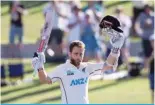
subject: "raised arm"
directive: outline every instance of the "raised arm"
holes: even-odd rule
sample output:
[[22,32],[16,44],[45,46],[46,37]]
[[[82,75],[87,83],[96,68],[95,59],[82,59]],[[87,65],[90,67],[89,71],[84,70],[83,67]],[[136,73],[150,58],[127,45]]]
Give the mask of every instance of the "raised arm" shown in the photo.
[[[102,70],[104,71],[107,70],[116,70],[118,64],[118,60],[120,55],[120,50],[122,47],[124,43],[124,41],[126,37],[127,36],[123,35],[123,33],[118,32],[112,29],[111,30],[107,30],[107,32],[110,36],[110,42],[112,46],[111,52],[110,53],[108,57],[107,56],[107,60],[106,60]],[[113,32],[108,32],[108,31],[112,31]]]
[[90,75],[91,74],[95,72],[99,73],[103,72],[107,70],[114,70],[114,72],[117,68],[118,61],[120,54],[120,50],[124,42],[125,36],[122,36],[123,34],[118,37],[120,38],[117,38],[117,41],[111,41],[111,40],[115,40],[113,38],[115,37],[113,37],[110,39],[110,42],[112,45],[113,46],[109,55],[104,63],[94,63],[88,64],[88,67],[90,68],[87,69]]
[[35,56],[32,60],[32,66],[36,73],[38,73],[39,79],[41,83],[48,83],[48,84],[52,83],[51,79],[49,78],[44,68],[44,63],[45,59],[43,51],[42,53],[35,53]]
[[[124,41],[126,37],[127,36],[123,35],[123,31],[119,28],[120,26],[120,25],[119,21],[115,18],[111,16],[107,16],[105,17],[104,17],[100,23],[100,27],[104,32],[110,36],[110,42],[112,46],[112,47],[111,51],[109,55],[104,63],[100,63],[90,64],[88,65],[88,69],[87,69],[89,73],[90,74],[95,73],[93,72],[99,71],[99,73],[104,72],[106,70],[116,70],[118,62],[118,61],[120,54],[120,50],[122,47],[124,43]],[[115,25],[116,24],[118,25]]]
[[46,83],[51,84],[52,82],[52,81],[47,74],[45,70],[42,69],[44,68],[40,68],[39,70],[38,68],[38,73],[39,79],[41,83]]
[[37,52],[35,52],[32,60],[32,65],[34,69],[34,75],[38,73],[39,78],[42,83],[51,83],[51,81],[49,77],[47,75],[45,70],[44,69],[45,57],[44,52],[46,49],[50,35],[50,33],[52,29],[52,21],[51,23],[52,17],[52,12],[51,10],[47,10],[45,14],[44,13],[45,17],[45,20],[43,28],[41,34],[40,42],[39,46],[37,50]]
[[107,16],[103,18],[100,24],[100,28],[103,29],[104,32],[110,36],[110,42],[112,46],[111,52],[110,53],[106,60],[102,70],[104,71],[107,70],[115,70],[117,67],[118,61],[120,54],[120,50],[122,47],[124,43],[124,41],[126,37],[127,36],[123,35],[123,31],[119,28],[120,26],[120,22],[115,18],[111,16]]
[[118,64],[118,60],[120,55],[120,49],[116,52],[118,53],[114,53],[112,48],[111,52],[107,58],[107,60],[106,60],[104,65],[102,71],[109,70],[116,70]]
[[62,75],[60,71],[62,68],[59,67],[59,66],[53,71],[47,74],[46,70],[45,72],[44,63],[44,59],[45,61],[44,57],[45,59],[44,54],[43,52],[41,53],[34,53],[36,54],[34,58],[32,60],[32,65],[33,69],[37,72],[39,79],[41,83],[50,84],[55,82],[58,81],[61,76]]

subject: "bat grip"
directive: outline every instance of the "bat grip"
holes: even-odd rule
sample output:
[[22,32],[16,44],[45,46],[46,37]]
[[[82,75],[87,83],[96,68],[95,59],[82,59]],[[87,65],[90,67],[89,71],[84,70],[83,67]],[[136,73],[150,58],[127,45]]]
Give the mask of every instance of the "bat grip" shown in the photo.
[[41,40],[39,47],[37,51],[40,52],[42,52],[44,50],[45,46],[45,40]]

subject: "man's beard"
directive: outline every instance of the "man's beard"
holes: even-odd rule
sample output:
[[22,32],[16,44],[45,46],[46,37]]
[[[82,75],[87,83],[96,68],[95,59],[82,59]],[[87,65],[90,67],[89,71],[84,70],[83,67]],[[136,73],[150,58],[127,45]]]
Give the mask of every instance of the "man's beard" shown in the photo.
[[77,61],[72,58],[70,59],[71,63],[72,64],[77,67],[80,65],[81,61]]

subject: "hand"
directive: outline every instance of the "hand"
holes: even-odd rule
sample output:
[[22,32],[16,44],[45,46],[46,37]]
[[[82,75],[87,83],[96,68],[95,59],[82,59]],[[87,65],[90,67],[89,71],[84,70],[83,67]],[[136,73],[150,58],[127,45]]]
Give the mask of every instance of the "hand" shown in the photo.
[[37,70],[43,68],[44,68],[45,58],[45,56],[43,52],[35,52],[32,60],[32,66],[35,72],[39,71]]
[[118,32],[112,29],[112,31],[108,33],[110,37],[110,42],[113,48],[120,49],[121,49],[124,43],[126,36],[125,38],[125,34],[124,36],[123,33]]

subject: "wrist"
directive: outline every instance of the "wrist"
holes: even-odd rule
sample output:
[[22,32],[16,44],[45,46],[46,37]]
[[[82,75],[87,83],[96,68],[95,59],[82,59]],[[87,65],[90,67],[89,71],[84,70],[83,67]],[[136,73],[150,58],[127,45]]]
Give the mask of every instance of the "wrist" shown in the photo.
[[[107,67],[113,67],[111,68],[115,71],[117,67],[118,63],[118,61],[120,54],[120,49],[111,49],[111,51],[105,63],[105,65],[109,66]],[[115,51],[116,50],[118,51]]]
[[111,50],[111,54],[114,55],[118,55],[120,52],[120,48],[115,48],[114,46]]
[[38,68],[37,70],[38,72],[44,70],[44,65],[42,63]]
[[43,71],[44,71],[44,68],[40,68],[39,67],[38,72]]
[[118,48],[112,48],[110,54],[110,56],[115,57],[113,58],[118,59],[120,55],[120,49]]

